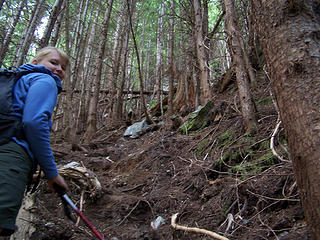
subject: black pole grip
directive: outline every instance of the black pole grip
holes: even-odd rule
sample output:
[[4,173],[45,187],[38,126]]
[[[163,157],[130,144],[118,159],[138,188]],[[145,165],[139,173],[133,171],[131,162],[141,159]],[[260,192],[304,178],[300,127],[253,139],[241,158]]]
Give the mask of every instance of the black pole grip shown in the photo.
[[56,183],[54,183],[53,186],[55,190],[59,196],[64,196],[62,195],[66,194],[66,190],[62,187]]

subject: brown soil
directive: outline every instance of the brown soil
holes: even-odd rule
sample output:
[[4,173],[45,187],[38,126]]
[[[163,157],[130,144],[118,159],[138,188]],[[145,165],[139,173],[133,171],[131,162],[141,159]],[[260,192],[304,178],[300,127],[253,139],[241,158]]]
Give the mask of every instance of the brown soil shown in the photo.
[[[245,148],[254,152],[255,156],[263,155],[270,150],[262,147],[260,143],[269,141],[277,121],[277,114],[271,101],[267,104],[263,104],[268,97],[270,101],[269,88],[267,84],[255,90],[255,98],[259,114],[259,131],[247,141],[237,141],[245,138],[239,111],[240,107],[236,94],[235,86],[230,86],[224,94],[217,95],[215,105],[219,106],[223,100],[227,104],[222,118],[201,131],[188,136],[180,134],[170,128],[170,123],[158,124],[159,128],[134,139],[123,137],[125,127],[115,130],[110,129],[100,133],[92,144],[85,146],[90,152],[71,151],[71,146],[64,142],[57,143],[53,145],[57,157],[56,162],[61,165],[74,161],[80,162],[96,174],[103,187],[103,192],[92,200],[86,192],[82,211],[96,229],[103,234],[105,239],[121,240],[182,239],[212,239],[209,235],[176,230],[170,224],[172,214],[179,213],[177,223],[185,226],[201,228],[212,231],[231,239],[245,240],[250,239],[279,239],[283,240],[296,239],[308,239],[308,233],[296,186],[291,164],[273,157],[273,164],[266,163],[255,170],[248,167],[245,171],[229,170],[235,166],[242,166],[254,160]],[[97,239],[81,220],[78,227],[65,217],[59,197],[49,192],[45,183],[41,182],[37,195],[35,210],[37,216],[35,221],[36,231],[32,236],[32,240],[63,239]],[[69,195],[78,207],[81,193],[81,189],[70,179],[66,179],[70,187]],[[224,145],[220,137],[228,130],[232,130],[234,140]],[[165,223],[154,230],[150,224],[160,215],[164,219]],[[227,230],[227,215],[234,217],[233,225]],[[221,163],[221,159],[227,151],[235,154],[234,158],[232,154]],[[282,130],[277,135],[278,144],[284,138]],[[289,158],[285,151],[280,152],[285,158]]]

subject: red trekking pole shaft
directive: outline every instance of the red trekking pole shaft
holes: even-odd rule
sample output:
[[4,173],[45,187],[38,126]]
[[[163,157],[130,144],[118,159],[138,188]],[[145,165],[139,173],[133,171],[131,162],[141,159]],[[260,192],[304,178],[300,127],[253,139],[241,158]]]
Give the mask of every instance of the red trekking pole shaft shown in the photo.
[[76,206],[66,194],[62,195],[62,196],[71,207],[80,217],[86,224],[91,230],[98,239],[103,240],[104,240],[104,238],[93,226],[89,221],[83,214]]
[[90,229],[99,240],[104,240],[104,238],[93,226],[89,221],[83,214],[76,206],[68,196],[66,193],[65,189],[56,184],[54,184],[54,187],[56,191],[59,195],[67,204],[71,206],[71,207],[80,217]]

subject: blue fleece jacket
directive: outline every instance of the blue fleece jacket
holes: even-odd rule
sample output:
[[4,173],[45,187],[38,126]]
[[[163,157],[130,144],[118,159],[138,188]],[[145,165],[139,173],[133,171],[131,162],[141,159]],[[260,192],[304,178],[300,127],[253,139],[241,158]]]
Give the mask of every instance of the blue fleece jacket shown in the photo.
[[62,85],[59,77],[55,75],[47,68],[41,65],[24,64],[17,69],[22,70],[31,70],[35,72],[23,76],[15,83],[13,94],[13,108],[16,115],[21,119],[26,140],[19,140],[13,137],[13,140],[26,149],[31,158],[38,163],[45,174],[46,178],[55,178],[58,174],[52,150],[50,144],[50,133],[52,126],[51,117],[57,101],[57,96],[62,90]]

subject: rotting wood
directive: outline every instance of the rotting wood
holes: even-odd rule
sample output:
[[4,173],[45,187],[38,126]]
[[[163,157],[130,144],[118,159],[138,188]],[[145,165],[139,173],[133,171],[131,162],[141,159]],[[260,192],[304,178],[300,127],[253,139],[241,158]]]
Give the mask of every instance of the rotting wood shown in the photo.
[[221,240],[229,240],[229,239],[214,232],[204,229],[193,227],[188,227],[176,224],[176,220],[179,213],[175,213],[177,214],[173,214],[171,218],[171,226],[176,229],[180,230],[184,230],[185,231],[198,233],[205,234],[213,238]]

